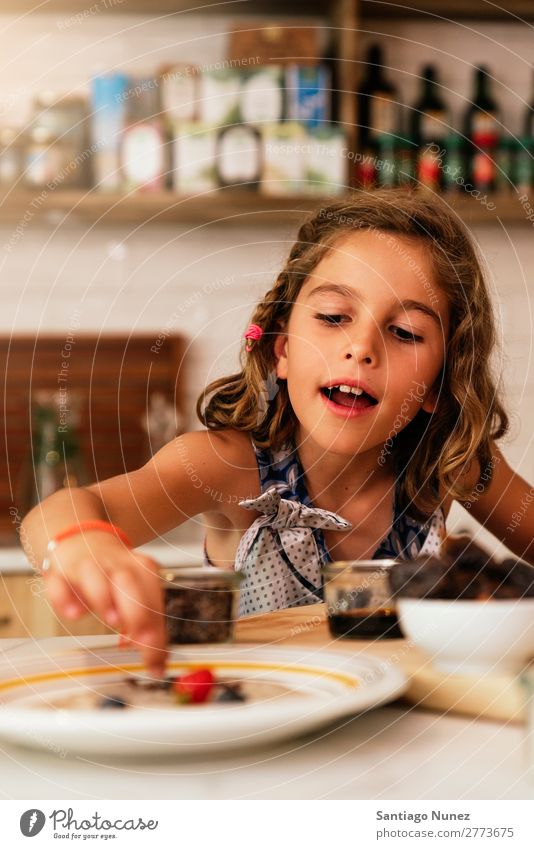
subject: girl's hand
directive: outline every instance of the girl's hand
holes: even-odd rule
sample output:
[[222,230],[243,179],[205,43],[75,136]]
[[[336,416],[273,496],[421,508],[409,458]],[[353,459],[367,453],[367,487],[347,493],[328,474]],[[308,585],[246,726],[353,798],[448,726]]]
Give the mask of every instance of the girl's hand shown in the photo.
[[159,565],[153,560],[127,548],[119,539],[105,532],[92,531],[84,535],[80,535],[61,541],[50,556],[50,566],[44,577],[50,601],[59,615],[68,619],[76,619],[91,611],[110,627],[115,628],[140,649],[149,673],[160,678],[164,672],[166,639],[163,612],[163,595],[159,574]]

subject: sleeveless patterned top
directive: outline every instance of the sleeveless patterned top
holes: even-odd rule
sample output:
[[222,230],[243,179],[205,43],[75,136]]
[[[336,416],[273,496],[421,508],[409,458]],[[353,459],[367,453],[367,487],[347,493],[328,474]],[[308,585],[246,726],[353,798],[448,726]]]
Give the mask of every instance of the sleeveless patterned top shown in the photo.
[[[258,466],[261,486],[261,496],[240,501],[239,506],[262,513],[243,534],[238,546],[234,567],[243,573],[239,611],[240,616],[315,603],[323,599],[321,565],[332,561],[324,540],[323,530],[348,531],[353,525],[338,514],[314,506],[305,487],[304,472],[295,446],[289,444],[277,453],[258,448],[251,437]],[[376,550],[372,559],[392,558],[410,560],[419,555],[438,554],[445,532],[445,517],[440,507],[424,524],[397,510],[395,497],[393,523],[389,533]],[[205,566],[214,565],[209,561],[204,543]]]

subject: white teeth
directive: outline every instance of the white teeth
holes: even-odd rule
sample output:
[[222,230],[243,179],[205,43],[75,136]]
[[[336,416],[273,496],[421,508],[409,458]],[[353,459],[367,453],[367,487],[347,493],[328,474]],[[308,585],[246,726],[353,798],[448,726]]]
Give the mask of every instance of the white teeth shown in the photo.
[[357,387],[351,387],[348,385],[340,385],[339,388],[340,391],[349,394],[351,393],[359,397],[362,393],[363,395],[363,390],[361,388]]

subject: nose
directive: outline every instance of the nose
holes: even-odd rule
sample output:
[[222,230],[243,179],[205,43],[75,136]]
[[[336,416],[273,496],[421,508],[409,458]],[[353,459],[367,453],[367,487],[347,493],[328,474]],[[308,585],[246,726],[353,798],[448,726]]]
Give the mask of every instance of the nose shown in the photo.
[[360,323],[354,328],[352,333],[348,333],[344,341],[343,352],[343,358],[347,360],[354,359],[356,362],[371,366],[377,364],[378,360],[378,350],[377,327],[371,322],[365,322],[365,324]]

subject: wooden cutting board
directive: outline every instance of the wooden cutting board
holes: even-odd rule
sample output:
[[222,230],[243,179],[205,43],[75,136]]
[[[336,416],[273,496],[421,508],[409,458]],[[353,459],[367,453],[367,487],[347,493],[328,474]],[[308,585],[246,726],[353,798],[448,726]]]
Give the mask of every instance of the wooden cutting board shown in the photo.
[[236,640],[243,643],[260,643],[265,646],[272,645],[300,645],[356,654],[363,651],[380,658],[386,666],[400,666],[409,678],[409,688],[403,699],[418,707],[504,721],[520,722],[524,720],[525,700],[523,689],[514,676],[492,677],[482,679],[444,674],[434,668],[429,657],[407,640],[376,640],[372,641],[334,638],[329,634],[325,605],[318,604],[252,616],[239,620],[236,626]]

